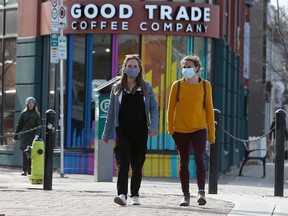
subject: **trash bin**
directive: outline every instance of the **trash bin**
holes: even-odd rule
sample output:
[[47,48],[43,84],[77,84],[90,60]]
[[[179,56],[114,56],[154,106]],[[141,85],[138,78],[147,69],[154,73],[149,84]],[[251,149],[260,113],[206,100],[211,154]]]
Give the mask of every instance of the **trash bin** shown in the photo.
[[101,138],[104,128],[105,123],[107,116],[109,105],[109,99],[112,85],[120,79],[120,75],[116,77],[101,85],[96,88],[95,107],[95,131],[94,164],[94,180],[97,182],[112,182],[113,178],[113,157],[114,137],[114,133],[111,133],[108,144],[104,144]]

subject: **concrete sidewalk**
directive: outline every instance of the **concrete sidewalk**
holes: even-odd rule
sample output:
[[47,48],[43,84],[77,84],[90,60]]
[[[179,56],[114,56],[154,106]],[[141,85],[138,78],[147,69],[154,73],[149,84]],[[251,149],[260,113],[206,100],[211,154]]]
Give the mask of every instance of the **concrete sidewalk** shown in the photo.
[[[162,215],[252,215],[276,215],[281,216],[288,215],[288,164],[286,160],[285,169],[284,197],[274,197],[274,164],[267,164],[267,175],[265,179],[261,178],[262,172],[262,165],[249,165],[245,166],[243,172],[244,176],[238,177],[238,169],[223,176],[218,180],[218,194],[207,194],[207,204],[204,206],[198,206],[196,202],[196,196],[197,190],[195,182],[191,181],[190,190],[192,197],[190,207],[180,207],[181,193],[180,183],[178,179],[148,178],[144,178],[140,192],[141,206],[131,206],[128,198],[128,206],[124,207],[116,205],[113,201],[116,194],[116,184],[117,178],[113,178],[113,182],[94,182],[94,176],[86,175],[66,175],[62,179],[58,173],[53,173],[53,185],[51,191],[43,191],[43,185],[32,185],[28,178],[20,175],[21,170],[13,168],[0,168],[0,215],[5,213],[5,216],[36,215],[99,215],[103,216],[118,215]],[[208,191],[208,185],[206,185],[206,191]]]

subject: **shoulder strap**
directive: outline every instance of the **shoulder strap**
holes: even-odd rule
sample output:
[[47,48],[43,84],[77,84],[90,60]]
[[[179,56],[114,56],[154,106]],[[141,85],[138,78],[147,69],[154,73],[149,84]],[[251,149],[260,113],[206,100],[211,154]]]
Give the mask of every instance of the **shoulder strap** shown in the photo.
[[203,80],[203,85],[204,95],[203,104],[204,110],[206,107],[205,101],[206,97],[206,82],[204,78]]
[[179,100],[180,84],[180,80],[178,80],[177,85],[178,83],[177,94],[177,104]]

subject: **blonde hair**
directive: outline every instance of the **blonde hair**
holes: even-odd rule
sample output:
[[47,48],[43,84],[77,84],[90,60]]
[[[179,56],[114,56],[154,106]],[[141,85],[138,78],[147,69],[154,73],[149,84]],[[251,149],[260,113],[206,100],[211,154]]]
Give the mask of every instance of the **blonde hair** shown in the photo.
[[193,62],[194,66],[197,68],[196,73],[200,71],[202,69],[201,66],[200,60],[198,56],[194,55],[190,55],[186,56],[182,59],[180,63],[181,63],[181,67],[182,66],[184,65],[186,61],[190,61]]
[[134,94],[137,90],[140,86],[141,87],[143,94],[146,95],[146,90],[144,80],[144,70],[142,64],[142,62],[138,54],[127,54],[129,55],[125,55],[125,58],[123,62],[122,67],[120,71],[121,75],[120,83],[117,85],[116,90],[115,89],[116,94],[120,94],[120,91],[123,91],[124,89],[128,89],[127,76],[127,75],[124,71],[127,65],[129,60],[135,59],[138,63],[138,65],[140,69],[140,71],[138,75],[135,80],[136,82],[136,84],[131,93]]

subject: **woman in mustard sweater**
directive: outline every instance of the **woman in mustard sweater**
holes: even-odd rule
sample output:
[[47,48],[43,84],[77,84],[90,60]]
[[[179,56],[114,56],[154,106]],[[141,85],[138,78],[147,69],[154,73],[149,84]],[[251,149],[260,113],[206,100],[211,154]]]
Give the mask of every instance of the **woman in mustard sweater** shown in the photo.
[[180,163],[179,174],[183,196],[180,206],[190,206],[189,175],[189,171],[190,145],[193,149],[196,168],[196,172],[198,191],[198,199],[197,201],[199,205],[206,205],[205,192],[205,185],[206,171],[204,161],[204,154],[206,146],[207,135],[208,136],[208,140],[211,144],[215,143],[215,133],[214,116],[212,96],[212,90],[210,82],[199,77],[199,72],[201,67],[199,57],[189,55],[182,59],[181,63],[183,78],[174,82],[172,85],[169,97],[168,108],[168,131],[172,136],[175,142],[180,158]]

